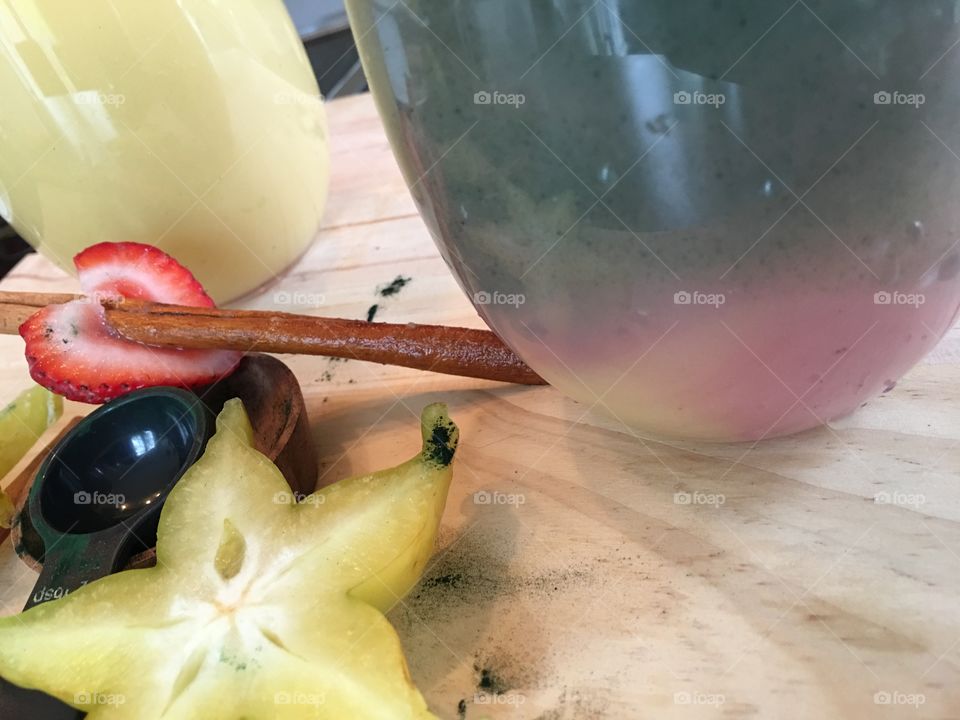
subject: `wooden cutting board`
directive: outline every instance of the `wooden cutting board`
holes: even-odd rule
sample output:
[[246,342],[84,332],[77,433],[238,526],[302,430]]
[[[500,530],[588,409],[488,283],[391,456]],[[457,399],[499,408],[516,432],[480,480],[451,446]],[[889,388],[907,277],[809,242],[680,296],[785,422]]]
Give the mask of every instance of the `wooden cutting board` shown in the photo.
[[[412,674],[436,713],[445,718],[525,718],[549,720],[592,718],[960,718],[960,326],[931,356],[888,393],[842,423],[752,447],[650,441],[603,417],[580,414],[586,409],[549,388],[521,388],[349,362],[287,357],[304,389],[325,480],[380,467],[416,451],[417,416],[422,405],[442,398],[463,430],[463,447],[436,557],[420,587],[390,614],[409,654]],[[329,103],[334,170],[329,208],[319,240],[279,283],[243,304],[270,309],[278,292],[322,304],[296,310],[362,319],[376,302],[378,320],[482,325],[440,258],[404,186],[368,96]],[[42,258],[30,256],[0,286],[3,290],[67,291],[77,284]],[[16,559],[7,543],[0,550],[0,611],[19,610],[36,575]],[[0,337],[0,402],[11,399],[28,381],[20,338]],[[394,297],[382,298],[376,290],[399,274],[412,280]],[[68,403],[68,415],[87,408]]]

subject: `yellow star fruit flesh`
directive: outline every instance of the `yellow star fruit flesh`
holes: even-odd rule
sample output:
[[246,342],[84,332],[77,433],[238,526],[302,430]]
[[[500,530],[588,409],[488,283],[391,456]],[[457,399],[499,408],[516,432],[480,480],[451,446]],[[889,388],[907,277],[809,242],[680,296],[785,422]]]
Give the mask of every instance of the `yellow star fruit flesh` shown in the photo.
[[0,412],[0,478],[7,474],[35,443],[42,433],[63,414],[63,398],[38,385],[22,392]]
[[0,489],[0,528],[10,528],[16,513],[15,505],[11,497]]
[[441,403],[428,406],[422,412],[422,452],[398,467],[341,481],[296,501],[278,469],[252,446],[252,430],[240,400],[229,401],[217,420],[217,429],[201,459],[182,477],[167,499],[159,524],[156,567],[122,572],[91,583],[65,597],[0,620],[0,675],[21,686],[42,690],[87,713],[90,720],[211,719],[403,720],[409,718],[434,718],[410,678],[398,636],[382,614],[416,583],[432,553],[449,486],[459,432]]

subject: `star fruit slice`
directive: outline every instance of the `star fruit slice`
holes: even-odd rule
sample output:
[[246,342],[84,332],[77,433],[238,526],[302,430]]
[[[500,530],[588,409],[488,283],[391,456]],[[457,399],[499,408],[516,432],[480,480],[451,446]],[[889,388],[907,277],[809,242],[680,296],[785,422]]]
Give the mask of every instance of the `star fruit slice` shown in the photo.
[[28,451],[44,431],[63,414],[63,399],[42,387],[35,385],[21,393],[0,412],[0,478],[7,474]]
[[[43,432],[61,416],[63,411],[63,399],[44,388],[37,385],[22,392],[0,412],[0,480],[4,477],[31,448]],[[15,506],[12,498],[0,489],[0,528],[9,528],[15,515]]]
[[0,528],[6,529],[11,527],[16,513],[15,505],[12,498],[6,493],[0,490]]
[[252,447],[252,430],[239,399],[226,404],[203,457],[186,473],[167,499],[159,525],[156,568],[121,572],[92,583],[67,596],[0,620],[0,674],[16,684],[42,690],[88,713],[89,720],[279,719],[345,720],[434,718],[411,681],[397,634],[383,615],[418,579],[431,554],[450,483],[458,432],[442,404],[429,405],[422,413],[422,451],[411,460],[392,469],[344,480],[293,503],[288,485],[274,465]]

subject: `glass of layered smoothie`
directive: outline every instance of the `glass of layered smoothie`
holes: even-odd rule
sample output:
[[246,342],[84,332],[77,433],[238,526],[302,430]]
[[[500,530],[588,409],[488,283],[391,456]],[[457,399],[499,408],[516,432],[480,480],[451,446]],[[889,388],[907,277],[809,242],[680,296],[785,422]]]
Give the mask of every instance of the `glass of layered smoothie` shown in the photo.
[[347,0],[371,88],[410,188],[445,258],[482,316],[535,370],[564,392],[641,430],[676,437],[731,441],[752,440],[795,432],[844,416],[886,389],[931,349],[956,319],[960,305],[960,83],[960,17],[953,2],[790,0],[638,0],[627,2],[504,0]]
[[327,193],[328,159],[325,114],[312,70],[282,0],[152,0],[148,2],[113,2],[108,0],[0,0],[0,212],[32,245],[70,272],[74,253],[100,241],[137,241],[158,246],[190,268],[219,302],[235,298],[274,278],[304,251],[317,232]]

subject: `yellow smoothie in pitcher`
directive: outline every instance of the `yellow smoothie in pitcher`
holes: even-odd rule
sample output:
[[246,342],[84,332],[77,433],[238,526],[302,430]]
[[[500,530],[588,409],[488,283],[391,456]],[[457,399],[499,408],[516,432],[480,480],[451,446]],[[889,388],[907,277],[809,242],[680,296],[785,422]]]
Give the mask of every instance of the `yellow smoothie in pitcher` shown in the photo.
[[0,0],[0,213],[36,248],[70,272],[72,254],[99,241],[136,241],[157,245],[190,268],[218,302],[235,298],[276,277],[302,253],[316,234],[325,202],[329,168],[325,114],[314,77],[298,37],[281,0],[83,0]]

